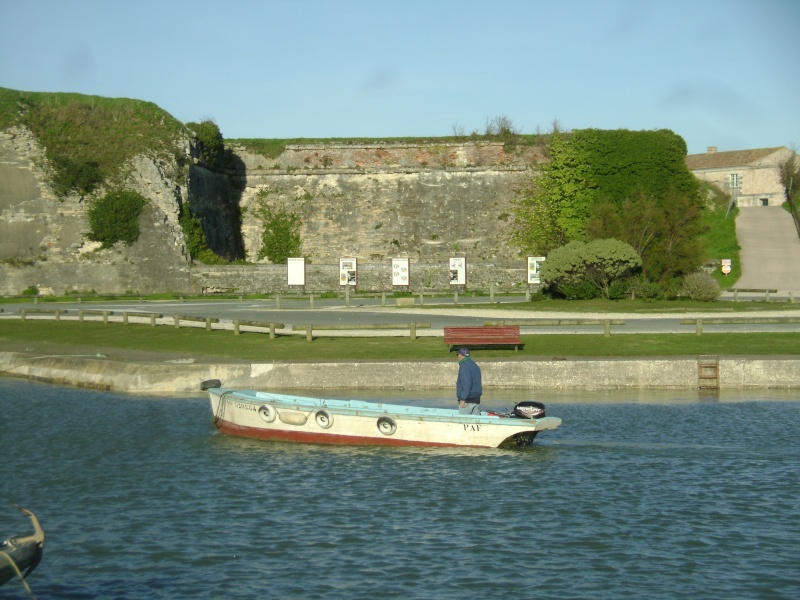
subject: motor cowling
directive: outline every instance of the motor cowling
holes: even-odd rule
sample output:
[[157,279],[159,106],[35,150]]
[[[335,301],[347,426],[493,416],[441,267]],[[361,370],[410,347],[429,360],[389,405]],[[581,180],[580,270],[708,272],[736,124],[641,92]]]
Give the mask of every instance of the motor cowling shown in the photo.
[[513,410],[513,414],[518,418],[531,419],[536,419],[545,417],[546,415],[545,405],[543,403],[534,401],[524,401],[516,404]]

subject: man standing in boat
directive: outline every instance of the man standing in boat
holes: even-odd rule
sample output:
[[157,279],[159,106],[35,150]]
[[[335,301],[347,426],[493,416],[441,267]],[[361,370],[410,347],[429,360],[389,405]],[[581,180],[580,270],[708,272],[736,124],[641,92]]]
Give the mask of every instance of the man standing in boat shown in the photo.
[[480,400],[482,393],[482,382],[481,371],[479,367],[471,358],[469,348],[463,347],[458,350],[459,366],[459,370],[456,384],[459,409],[459,414],[480,414]]

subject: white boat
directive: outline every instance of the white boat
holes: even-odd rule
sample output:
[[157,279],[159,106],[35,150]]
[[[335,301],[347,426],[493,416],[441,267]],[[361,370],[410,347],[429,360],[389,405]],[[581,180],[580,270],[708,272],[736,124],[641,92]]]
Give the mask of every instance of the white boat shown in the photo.
[[544,406],[537,402],[520,402],[508,413],[482,412],[478,415],[462,415],[455,409],[421,407],[386,403],[305,397],[252,390],[238,390],[223,388],[218,380],[204,381],[201,388],[209,392],[215,427],[223,434],[257,439],[290,442],[358,445],[409,446],[518,447],[529,446],[539,432],[559,428],[561,418],[545,416]]

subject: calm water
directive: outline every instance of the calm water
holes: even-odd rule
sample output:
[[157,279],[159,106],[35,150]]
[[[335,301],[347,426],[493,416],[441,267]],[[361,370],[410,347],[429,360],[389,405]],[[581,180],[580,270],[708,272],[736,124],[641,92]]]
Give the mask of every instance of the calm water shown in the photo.
[[[703,400],[692,394],[565,393],[546,399],[549,413],[565,420],[560,431],[542,434],[531,448],[519,451],[349,448],[275,444],[227,438],[214,433],[206,397],[182,398],[134,397],[0,379],[2,461],[0,487],[0,537],[28,531],[28,519],[4,502],[17,502],[37,512],[47,535],[43,562],[28,581],[38,598],[385,598],[800,598],[800,394],[757,392]],[[20,583],[12,580],[0,589],[1,598],[28,598]],[[449,393],[414,399],[415,403],[450,404]],[[511,393],[502,407],[524,397]]]

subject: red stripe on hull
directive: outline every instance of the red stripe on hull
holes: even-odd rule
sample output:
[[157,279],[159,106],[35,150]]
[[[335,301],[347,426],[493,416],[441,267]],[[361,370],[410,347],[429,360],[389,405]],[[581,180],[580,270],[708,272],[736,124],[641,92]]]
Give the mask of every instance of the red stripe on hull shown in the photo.
[[293,431],[253,428],[236,425],[223,420],[215,425],[222,434],[261,440],[306,443],[340,445],[368,445],[412,447],[488,447],[475,445],[442,443],[406,440],[389,437],[371,437],[340,435],[302,431]]

